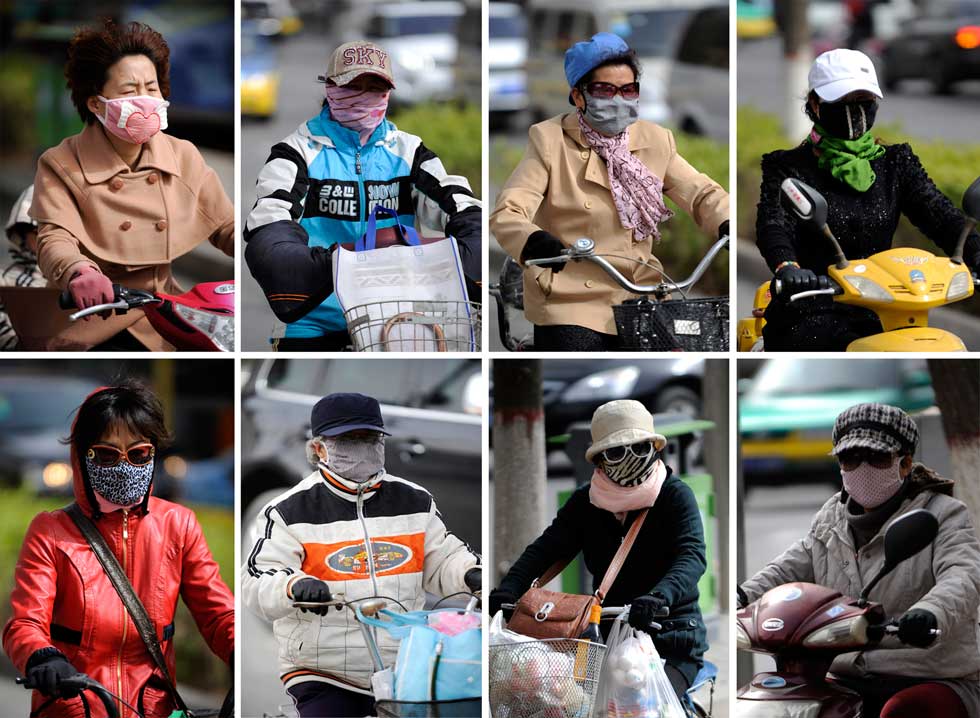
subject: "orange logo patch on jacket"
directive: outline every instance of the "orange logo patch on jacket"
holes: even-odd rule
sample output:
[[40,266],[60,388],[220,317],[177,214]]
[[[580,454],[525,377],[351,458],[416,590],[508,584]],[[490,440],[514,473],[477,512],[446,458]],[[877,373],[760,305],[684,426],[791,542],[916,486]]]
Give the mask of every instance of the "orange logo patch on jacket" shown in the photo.
[[[302,566],[303,572],[326,581],[336,581],[366,579],[370,577],[369,556],[364,540],[355,540],[328,544],[304,543],[305,556]],[[423,570],[425,533],[371,538],[371,556],[376,576],[417,573]]]

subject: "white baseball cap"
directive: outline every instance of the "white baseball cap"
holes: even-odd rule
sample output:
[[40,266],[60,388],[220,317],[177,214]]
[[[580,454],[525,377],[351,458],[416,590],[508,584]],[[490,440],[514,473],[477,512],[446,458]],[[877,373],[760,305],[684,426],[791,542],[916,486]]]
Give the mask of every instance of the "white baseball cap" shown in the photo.
[[883,99],[874,66],[870,58],[862,52],[848,49],[835,49],[824,53],[816,58],[809,72],[808,78],[810,91],[815,91],[822,100],[833,103],[851,92],[860,91],[868,91]]

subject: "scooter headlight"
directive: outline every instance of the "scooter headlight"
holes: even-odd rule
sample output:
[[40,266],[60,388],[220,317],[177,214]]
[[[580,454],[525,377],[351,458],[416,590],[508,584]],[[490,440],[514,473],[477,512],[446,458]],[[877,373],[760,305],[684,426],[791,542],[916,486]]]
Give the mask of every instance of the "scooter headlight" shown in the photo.
[[843,278],[863,297],[877,301],[888,303],[893,301],[892,295],[878,284],[872,280],[867,278],[854,275],[848,275]]
[[817,701],[757,701],[737,699],[736,715],[740,718],[818,718],[822,707],[821,703]]
[[813,632],[804,639],[804,646],[815,648],[826,648],[848,646],[860,647],[868,644],[867,628],[868,622],[865,616],[854,616],[829,624]]
[[970,272],[966,271],[962,271],[955,274],[949,284],[946,295],[946,300],[950,302],[958,300],[964,297],[969,296],[972,283],[972,277]]
[[181,318],[211,338],[221,351],[230,352],[234,350],[234,315],[224,314],[195,309],[178,303],[174,303],[174,309]]

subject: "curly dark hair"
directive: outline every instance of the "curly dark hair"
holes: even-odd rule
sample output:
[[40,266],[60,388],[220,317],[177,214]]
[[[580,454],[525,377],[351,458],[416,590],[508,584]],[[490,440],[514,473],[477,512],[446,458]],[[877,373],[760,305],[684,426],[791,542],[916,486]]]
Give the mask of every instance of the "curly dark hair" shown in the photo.
[[635,50],[631,49],[629,51],[610,57],[605,60],[593,68],[580,79],[576,86],[579,91],[584,93],[586,86],[592,82],[596,71],[603,67],[615,65],[628,65],[633,71],[635,80],[638,81],[642,73],[642,68],[639,59]]
[[81,28],[77,30],[69,46],[65,74],[72,101],[84,122],[91,125],[97,120],[87,106],[87,101],[91,96],[100,94],[107,80],[108,70],[123,57],[135,55],[144,55],[155,65],[160,92],[166,100],[170,94],[170,50],[162,35],[145,24],[134,22],[118,25],[107,18],[101,28]]

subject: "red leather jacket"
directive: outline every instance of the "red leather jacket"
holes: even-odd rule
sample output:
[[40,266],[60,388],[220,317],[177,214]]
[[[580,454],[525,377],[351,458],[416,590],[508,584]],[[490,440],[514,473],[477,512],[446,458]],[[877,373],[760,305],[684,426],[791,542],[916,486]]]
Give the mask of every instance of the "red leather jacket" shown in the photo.
[[[142,711],[147,718],[167,718],[175,707],[137,630],[101,565],[70,517],[61,509],[36,515],[27,531],[15,572],[15,584],[11,597],[13,615],[2,631],[3,648],[21,675],[54,647],[79,671],[92,677]],[[94,518],[92,490],[85,486],[77,457],[73,455],[75,499],[102,532],[140,597],[161,639],[171,675],[176,675],[173,625],[178,597],[182,597],[213,653],[228,663],[234,647],[234,598],[219,572],[194,513],[189,508],[151,497],[126,513],[120,510]],[[86,718],[83,697],[51,702],[35,690],[31,710],[48,703],[38,716]],[[104,707],[92,694],[83,694],[93,717],[104,716]],[[130,710],[117,706],[121,716],[131,716]]]

